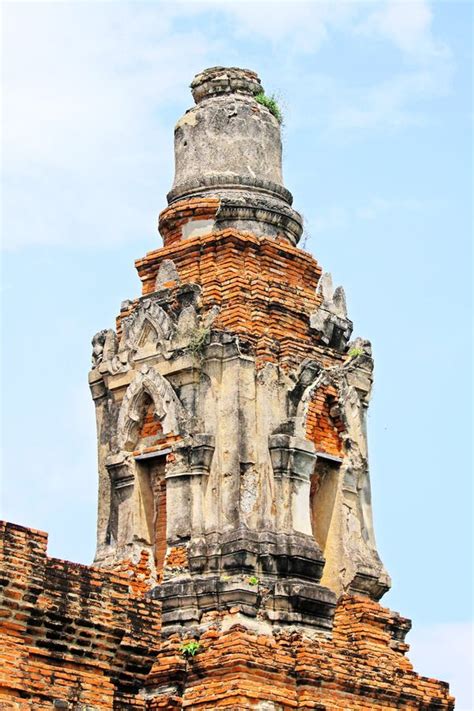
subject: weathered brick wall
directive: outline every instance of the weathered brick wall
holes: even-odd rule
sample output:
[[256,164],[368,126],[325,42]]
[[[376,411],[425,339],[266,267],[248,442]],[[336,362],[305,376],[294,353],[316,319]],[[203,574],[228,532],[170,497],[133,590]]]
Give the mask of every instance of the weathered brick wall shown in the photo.
[[25,709],[79,708],[91,707],[95,709],[128,708],[145,708],[144,701],[136,694],[149,670],[158,650],[160,627],[159,604],[135,595],[127,574],[110,573],[46,556],[47,535],[41,532],[1,523],[1,553],[0,694],[0,708]]
[[162,433],[162,426],[155,416],[154,409],[154,403],[150,401],[145,414],[139,431],[138,438],[139,440],[155,436],[156,435]]
[[166,483],[164,476],[155,479],[154,492],[156,519],[154,523],[155,539],[155,557],[156,571],[160,581],[161,581],[167,548],[166,531]]
[[317,451],[323,452],[336,457],[343,457],[343,449],[341,435],[344,429],[341,419],[336,415],[332,411],[337,401],[338,394],[335,388],[329,386],[325,386],[315,390],[314,394],[308,408],[308,412],[306,422],[306,431],[308,439],[315,443]]
[[254,347],[260,364],[270,360],[293,366],[305,358],[317,356],[318,360],[325,365],[340,361],[342,356],[318,345],[316,333],[310,331],[309,315],[321,303],[316,291],[322,270],[313,256],[283,241],[260,237],[228,228],[202,236],[176,241],[150,253],[135,263],[143,285],[143,295],[153,293],[159,265],[166,259],[172,259],[183,283],[195,283],[201,285],[203,307],[219,306],[221,311],[213,326],[239,335]]
[[220,205],[220,200],[215,197],[210,197],[206,198],[193,198],[181,201],[176,204],[171,205],[161,212],[159,219],[159,230],[163,238],[165,247],[178,242],[182,239],[182,229],[185,224],[203,220],[214,220]]
[[[347,596],[340,599],[336,612],[332,639],[309,639],[300,632],[282,631],[270,635],[250,631],[233,619],[222,629],[220,613],[210,613],[195,658],[184,658],[182,650],[183,638],[176,635],[161,639],[159,604],[143,596],[148,589],[146,553],[135,567],[124,568],[122,573],[110,573],[46,556],[47,534],[2,522],[0,625],[0,709],[73,709],[87,711],[107,709],[272,709],[279,711],[294,709],[315,709],[330,711],[399,709],[431,711],[454,708],[447,684],[418,676],[404,655],[408,645],[398,641],[408,626],[407,621],[365,597]],[[178,566],[186,565],[185,548],[170,551]]]

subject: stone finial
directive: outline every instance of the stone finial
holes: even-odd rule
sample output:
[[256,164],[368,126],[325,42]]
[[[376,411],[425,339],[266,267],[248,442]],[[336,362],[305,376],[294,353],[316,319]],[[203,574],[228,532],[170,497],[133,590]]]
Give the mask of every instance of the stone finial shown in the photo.
[[264,91],[257,73],[246,69],[214,67],[197,74],[191,85],[195,104],[177,122],[175,128],[175,175],[173,185],[167,196],[169,207],[161,213],[159,226],[166,244],[169,233],[182,239],[205,235],[215,230],[233,228],[260,236],[283,237],[296,245],[302,233],[302,218],[292,207],[292,195],[283,185],[281,132],[280,121],[272,107],[255,99]]
[[255,101],[254,96],[264,90],[257,75],[247,70],[218,68],[204,71],[196,76],[191,85],[197,105],[188,110],[175,126],[175,180],[168,199],[172,202],[178,198],[196,193],[196,187],[201,192],[206,189],[218,194],[228,186],[235,188],[271,191],[288,202],[288,193],[282,184],[280,124],[267,108]]
[[228,94],[233,93],[254,96],[263,91],[261,83],[257,74],[250,70],[233,67],[227,68],[218,66],[207,69],[196,75],[190,86],[191,86],[192,94],[196,104],[204,99],[223,94]]

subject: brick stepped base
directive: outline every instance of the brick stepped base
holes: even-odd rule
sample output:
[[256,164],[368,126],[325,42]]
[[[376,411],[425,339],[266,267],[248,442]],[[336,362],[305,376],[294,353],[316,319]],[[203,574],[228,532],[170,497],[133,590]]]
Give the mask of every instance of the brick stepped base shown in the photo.
[[225,633],[211,628],[200,637],[200,649],[192,659],[185,661],[180,653],[181,639],[173,637],[163,643],[161,653],[147,680],[157,694],[149,709],[211,709],[215,708],[276,710],[313,709],[330,711],[400,709],[453,709],[453,699],[449,697],[447,684],[417,675],[404,655],[409,646],[395,639],[410,623],[365,597],[345,596],[340,601],[336,613],[332,640],[310,640],[299,632],[276,634],[272,637],[254,633],[236,624]]
[[208,614],[207,629],[200,634],[197,654],[189,659],[182,656],[183,639],[177,636],[161,639],[159,604],[143,596],[147,572],[144,558],[124,573],[110,573],[46,556],[47,535],[40,532],[5,523],[0,526],[2,544],[0,582],[3,590],[0,602],[0,709],[70,709],[94,711],[100,709],[252,709],[283,711],[294,709],[344,710],[381,709],[454,709],[447,684],[418,676],[404,655],[408,647],[401,641],[410,623],[365,597],[343,596],[337,607],[332,639],[311,640],[298,632],[277,633],[273,636],[250,631],[239,623],[238,610],[224,621],[215,613]]

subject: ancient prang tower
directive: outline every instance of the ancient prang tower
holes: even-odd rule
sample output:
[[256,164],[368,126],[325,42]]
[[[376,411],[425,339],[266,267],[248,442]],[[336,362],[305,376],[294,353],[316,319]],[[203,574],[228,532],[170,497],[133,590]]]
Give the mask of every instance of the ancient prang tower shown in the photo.
[[27,709],[252,709],[282,711],[293,709],[453,709],[447,684],[418,676],[405,656],[410,622],[377,603],[391,583],[377,552],[372,523],[365,417],[371,394],[373,365],[370,342],[353,336],[342,287],[335,288],[312,256],[298,248],[303,223],[282,180],[280,122],[265,102],[259,77],[249,70],[215,67],[197,75],[191,85],[195,104],[175,126],[175,179],[158,222],[164,245],[136,262],[143,295],[122,303],[115,330],[102,330],[93,338],[93,362],[89,382],[96,410],[99,471],[99,501],[96,561],[91,568],[46,557],[46,535],[10,524],[4,525],[4,640],[7,662],[0,680],[0,708]]

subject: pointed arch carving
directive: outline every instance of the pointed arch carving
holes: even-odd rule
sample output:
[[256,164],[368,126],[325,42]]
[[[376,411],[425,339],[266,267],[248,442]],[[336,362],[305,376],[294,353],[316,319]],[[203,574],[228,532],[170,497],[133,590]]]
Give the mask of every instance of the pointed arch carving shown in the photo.
[[303,438],[306,438],[306,424],[309,408],[313,397],[316,391],[323,386],[328,384],[332,381],[328,377],[327,371],[323,371],[316,374],[310,384],[306,386],[297,404],[295,422],[295,434]]
[[121,404],[119,413],[117,430],[118,436],[118,445],[121,450],[131,449],[136,441],[142,415],[142,400],[147,393],[152,400],[156,414],[162,425],[164,433],[183,434],[185,418],[185,412],[171,384],[156,370],[145,365],[128,387]]
[[162,345],[163,351],[167,351],[168,344],[173,334],[173,322],[161,306],[151,299],[145,299],[133,313],[123,321],[124,328],[125,346],[133,350],[138,348],[143,331],[148,323],[156,333],[159,341]]

